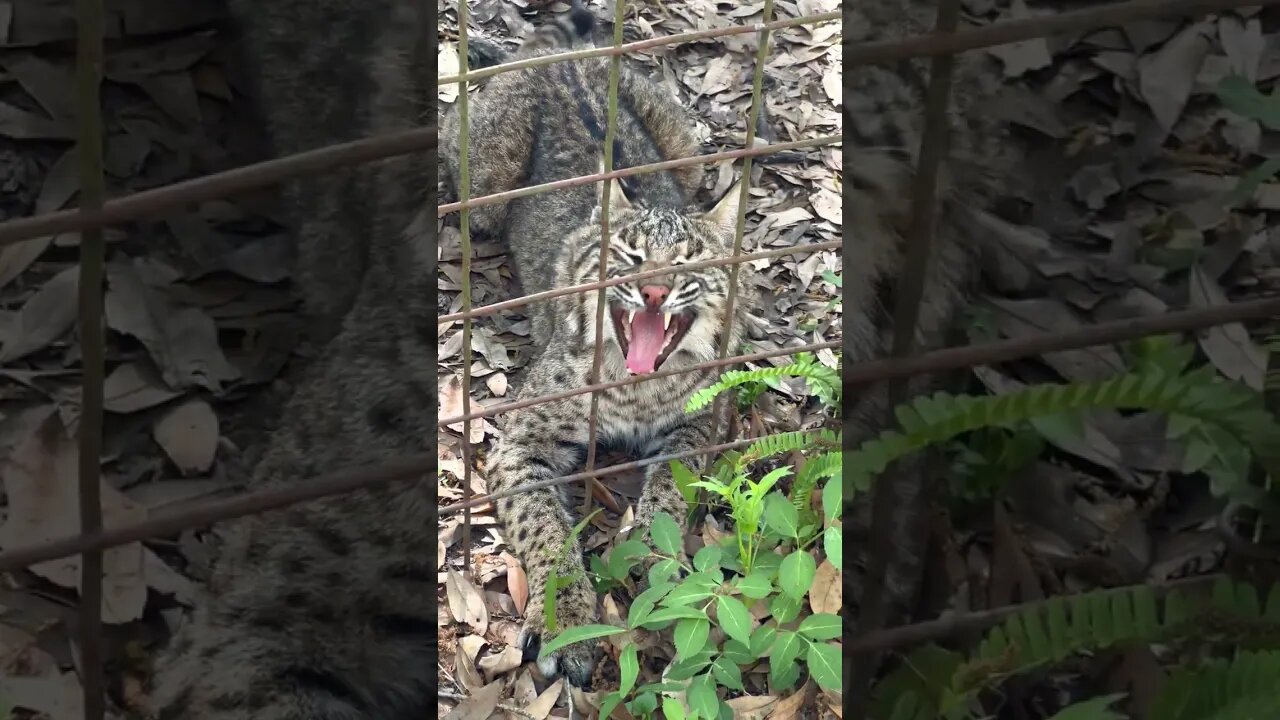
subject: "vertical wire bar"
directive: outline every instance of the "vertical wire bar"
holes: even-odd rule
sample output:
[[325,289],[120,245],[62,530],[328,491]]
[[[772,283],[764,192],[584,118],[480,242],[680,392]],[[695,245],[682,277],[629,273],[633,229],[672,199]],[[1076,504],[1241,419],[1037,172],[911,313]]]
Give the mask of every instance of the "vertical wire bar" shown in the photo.
[[[620,74],[621,54],[614,54],[610,59],[605,141],[603,151],[603,172],[611,172],[613,168],[613,145],[616,133],[617,99]],[[606,179],[601,183],[601,240],[598,278],[601,283],[608,279],[607,266],[610,237],[610,204],[612,180]],[[597,292],[597,303],[595,317],[595,344],[592,368],[589,383],[593,385],[598,383],[603,354],[604,317],[607,300],[607,288],[600,288]],[[585,471],[592,472],[596,460],[596,451],[599,393],[594,391],[590,396],[589,433]],[[614,37],[614,47],[622,45],[625,14],[625,0],[615,0]],[[589,514],[592,504],[592,487],[595,480],[586,477],[584,484],[583,516]]]
[[[925,121],[912,191],[911,220],[903,275],[898,284],[898,301],[895,308],[892,356],[901,358],[909,356],[915,344],[920,305],[930,263],[934,225],[938,172],[947,151],[949,129],[947,116],[955,59],[954,55],[936,55],[931,61],[924,111]],[[890,477],[886,475],[874,487],[872,503],[871,548],[864,588],[858,632],[862,634],[879,630],[887,620],[888,604],[885,595],[888,566],[893,550],[896,521],[900,514]],[[854,666],[850,697],[856,715],[869,701],[869,688],[880,659],[880,653],[866,655]],[[954,33],[958,28],[960,12],[959,0],[941,0],[934,29],[937,35]],[[894,424],[894,409],[908,398],[910,378],[891,381],[888,388],[887,422]]]
[[[745,148],[753,148],[762,99],[763,70],[768,51],[771,33],[766,24],[772,21],[775,0],[764,0],[762,23],[757,24],[759,34],[752,83],[752,99],[745,131]],[[739,188],[739,195],[732,257],[739,257],[742,251],[752,166],[752,157],[745,157]],[[719,360],[727,357],[734,315],[740,264],[736,263],[729,266],[729,278],[725,319],[726,327],[721,336],[718,352]],[[724,413],[723,402],[725,395],[721,395],[713,401],[709,441],[715,444],[720,416]]]
[[[79,441],[79,509],[81,534],[94,534],[102,529],[100,486],[100,460],[102,443],[104,354],[103,307],[102,292],[105,252],[101,227],[81,232],[79,282],[79,313],[83,373]],[[103,68],[103,0],[78,0],[76,5],[77,37],[76,88],[78,107],[79,206],[84,214],[100,210],[104,202],[103,137],[100,97]],[[86,720],[102,720],[105,710],[102,641],[103,550],[82,553],[81,559],[79,620],[83,699]]]
[[[463,203],[470,198],[468,88],[468,0],[458,0],[459,43],[458,48],[460,81],[458,98],[459,128],[459,198]],[[462,269],[461,289],[464,312],[469,312],[471,305],[470,281],[471,265],[471,241],[469,233],[470,208],[464,207],[460,212],[460,234]],[[472,347],[471,341],[472,319],[468,317],[463,320],[462,363],[463,367],[462,388],[462,404],[464,416],[470,413],[470,402]],[[471,479],[472,465],[470,442],[470,429],[472,420],[463,420],[462,449],[464,470],[463,485],[464,502],[472,497]],[[471,513],[468,507],[463,515],[463,543],[464,567],[471,573],[470,553],[471,547]]]

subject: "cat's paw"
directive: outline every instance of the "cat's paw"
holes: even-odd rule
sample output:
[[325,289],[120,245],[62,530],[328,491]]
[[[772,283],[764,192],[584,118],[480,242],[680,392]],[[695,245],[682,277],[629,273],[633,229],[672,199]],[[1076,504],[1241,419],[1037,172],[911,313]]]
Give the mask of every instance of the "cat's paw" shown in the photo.
[[[546,620],[541,601],[535,604],[531,601],[517,641],[525,662],[536,660],[539,669],[543,675],[550,679],[564,675],[572,685],[589,690],[599,651],[597,641],[591,640],[569,644],[539,658],[546,627]],[[571,588],[561,590],[556,607],[557,631],[561,633],[570,628],[596,623],[595,594],[589,583],[582,579]]]

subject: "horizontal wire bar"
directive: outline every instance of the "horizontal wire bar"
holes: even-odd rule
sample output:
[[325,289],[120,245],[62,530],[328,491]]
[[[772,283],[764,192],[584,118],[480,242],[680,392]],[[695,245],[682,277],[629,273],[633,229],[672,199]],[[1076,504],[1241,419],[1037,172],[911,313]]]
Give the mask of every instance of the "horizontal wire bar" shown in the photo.
[[483,316],[533,303],[567,295],[582,293],[601,288],[619,285],[659,276],[794,254],[842,248],[842,240],[805,244],[784,248],[701,261],[611,278],[603,282],[598,281],[540,292],[475,308],[469,312],[461,312],[439,316],[438,325],[471,317]]
[[442,217],[465,207],[470,208],[503,202],[522,197],[609,180],[694,165],[710,164],[723,160],[769,155],[788,151],[842,143],[842,135],[828,135],[815,138],[763,146],[681,158],[560,180],[477,197],[465,202],[456,202],[439,205],[437,216]]
[[381,135],[295,154],[204,176],[133,194],[106,202],[101,210],[80,211],[74,208],[0,223],[0,247],[32,238],[107,226],[148,216],[155,216],[172,209],[278,183],[302,175],[436,148],[437,128],[432,126],[398,133]]
[[[848,393],[856,385],[1016,359],[1045,353],[1113,343],[1156,334],[1197,330],[1233,322],[1280,315],[1280,296],[1145,317],[1127,319],[1098,324],[1076,331],[1064,333],[1048,333],[1022,338],[945,349],[905,358],[888,358],[864,362],[847,367],[842,375],[842,385]],[[701,363],[685,368],[629,377],[624,379],[493,406],[472,413],[439,420],[438,427],[459,423],[466,419],[491,416],[579,395],[701,370],[802,352],[841,346],[840,341],[784,348]]]
[[886,358],[849,366],[842,376],[843,389],[848,393],[853,386],[929,373],[1003,362],[1055,352],[1127,341],[1153,335],[1196,331],[1229,323],[1280,316],[1280,296],[1235,302],[1212,307],[1177,311],[1159,315],[1131,318],[1096,324],[1079,330],[1055,333],[1046,333],[1015,339],[943,349],[905,358]]
[[1235,8],[1277,5],[1280,0],[1134,0],[1100,7],[1061,12],[1051,15],[995,22],[985,26],[949,34],[930,33],[901,40],[887,40],[859,43],[847,39],[843,41],[845,67],[951,54],[1074,32],[1090,31],[1138,21],[1172,17],[1198,16]]
[[777,349],[750,354],[733,356],[704,362],[681,368],[631,376],[620,380],[583,386],[578,388],[488,407],[484,409],[438,421],[437,427],[442,427],[481,417],[489,417],[536,405],[552,402],[583,394],[602,391],[624,386],[746,362],[751,362],[786,355],[840,347],[840,340]]
[[238,517],[269,511],[324,497],[346,493],[395,481],[410,480],[434,470],[439,459],[432,453],[417,455],[382,465],[351,468],[299,482],[203,503],[189,509],[161,514],[140,523],[112,528],[88,535],[66,537],[35,546],[22,547],[0,554],[0,572],[6,572],[50,560],[95,550],[110,548]]
[[[998,625],[1011,616],[1028,611],[1046,612],[1044,600],[1039,600],[976,611],[952,613],[936,619],[873,631],[858,635],[844,644],[843,651],[846,655],[862,655],[930,641],[936,641],[963,633],[984,632]],[[1148,586],[1159,600],[1173,591],[1201,591],[1211,589],[1215,583],[1229,576],[1223,573],[1216,573],[1212,575],[1183,578]],[[1076,593],[1060,596],[1067,603],[1098,591],[1087,593]]]
[[769,438],[788,433],[779,433],[759,437],[744,439],[655,456],[555,478],[531,483],[495,493],[478,496],[470,500],[453,504],[438,509],[438,515],[444,516],[482,505],[491,501],[536,490],[584,480],[614,473],[639,469],[652,465],[704,454],[713,454],[744,447]]
[[[737,25],[665,36],[614,46],[545,55],[502,64],[466,73],[466,78],[470,81],[508,72],[570,61],[627,54],[664,46],[688,43],[706,39],[776,30],[792,27],[841,20],[841,11],[822,13],[775,21],[765,24]],[[447,75],[437,77],[437,87],[461,82],[461,75]]]
[[[165,515],[134,525],[110,529],[85,537],[69,537],[32,547],[23,547],[0,554],[0,573],[96,549],[104,549],[248,514],[267,511],[326,496],[340,494],[388,482],[411,479],[435,468],[438,459],[430,455],[420,455],[379,466],[347,470],[297,483],[209,503],[193,509]],[[1072,333],[1046,333],[1027,338],[931,352],[913,358],[875,361],[851,366],[846,373],[844,387],[887,379],[902,374],[913,374],[966,367],[1133,339],[1152,334],[1196,330],[1228,323],[1280,314],[1280,296],[1158,316],[1110,322]],[[602,474],[636,466],[629,463],[597,470]],[[725,445],[691,451],[690,455],[713,452]],[[804,348],[793,348],[760,356],[800,351]],[[571,475],[567,481],[582,479]],[[822,343],[828,348],[838,343]],[[460,417],[445,422],[461,422]]]

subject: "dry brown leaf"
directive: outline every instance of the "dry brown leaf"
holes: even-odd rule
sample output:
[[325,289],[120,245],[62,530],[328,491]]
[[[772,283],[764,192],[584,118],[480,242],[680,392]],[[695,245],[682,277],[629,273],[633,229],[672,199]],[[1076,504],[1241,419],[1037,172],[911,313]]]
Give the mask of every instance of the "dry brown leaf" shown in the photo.
[[183,474],[203,473],[212,466],[216,453],[219,436],[219,421],[211,407],[203,400],[189,400],[162,416],[153,429],[153,437]]
[[809,592],[809,598],[810,606],[814,613],[824,613],[839,614],[842,606],[842,592],[841,573],[825,558],[817,568],[813,582]]
[[735,720],[759,720],[768,716],[778,701],[777,696],[768,695],[764,696],[744,696],[726,700],[726,704],[732,709]]
[[805,685],[795,693],[779,700],[770,716],[771,720],[789,720],[800,716],[800,710],[805,706],[807,698],[811,694],[812,682],[806,681]]
[[455,676],[466,691],[474,693],[484,686],[483,679],[471,658],[464,649],[464,645],[460,643],[455,651]]
[[819,189],[816,193],[810,196],[810,202],[818,216],[836,225],[842,225],[842,198],[838,194],[825,189]]
[[489,621],[488,611],[483,596],[471,582],[453,569],[449,569],[446,584],[446,591],[451,612],[456,621],[464,623],[472,627],[477,634],[483,635],[487,629]]
[[23,306],[8,328],[8,334],[0,351],[0,363],[9,362],[44,348],[64,335],[74,325],[78,312],[78,287],[79,269],[74,265],[50,278]]
[[462,701],[445,715],[441,720],[487,720],[492,715],[501,699],[505,685],[505,681],[499,680],[486,685],[478,685],[473,689],[471,697]]
[[[463,391],[461,379],[458,375],[452,375],[443,387],[439,388],[439,413],[441,417],[446,418],[463,415]],[[472,443],[479,443],[483,441],[485,433],[483,423],[479,420],[472,420],[470,426],[470,439]],[[454,423],[447,426],[450,430],[460,433],[464,431],[464,423]],[[471,404],[471,408],[474,412],[480,405],[473,400]]]
[[446,548],[443,542],[438,541],[438,570],[443,567],[446,560],[447,553]]
[[463,637],[458,640],[459,647],[463,650],[468,658],[474,662],[485,645],[487,640],[478,635],[472,634]]
[[[75,440],[67,436],[58,414],[52,411],[15,450],[4,466],[3,483],[9,498],[9,517],[0,530],[0,546],[11,548],[62,539],[80,532],[78,494],[78,448]],[[140,542],[104,550],[103,622],[114,624],[128,622],[141,617],[147,593],[144,570],[144,551]],[[104,528],[140,522],[146,519],[146,511],[131,502],[109,485],[101,483],[101,494]],[[78,555],[33,565],[31,571],[63,587],[80,588],[80,559]]]
[[505,396],[508,388],[508,381],[507,377],[504,373],[498,372],[486,379],[486,385],[495,396]]
[[[440,43],[437,60],[437,69],[438,77],[458,74],[460,70],[460,63],[456,45],[451,42]],[[448,103],[455,102],[459,93],[459,86],[457,82],[438,86],[438,98],[441,102]]]
[[176,397],[180,394],[166,386],[150,364],[146,362],[131,362],[118,366],[104,381],[104,407],[109,412],[125,414],[134,412],[161,404]]
[[85,715],[83,707],[83,691],[75,672],[67,672],[48,677],[0,677],[0,698],[12,706],[39,713],[51,720],[81,720]]
[[507,587],[517,610],[522,617],[528,601],[528,586],[527,575],[518,560],[505,551],[499,555],[507,567]]
[[218,331],[212,319],[200,308],[179,305],[145,282],[141,264],[112,263],[108,269],[108,288],[104,301],[104,309],[109,326],[115,331],[135,337],[145,346],[167,384],[178,389],[199,386],[214,392],[220,391],[223,383],[238,379],[241,375],[227,360],[218,343]]
[[524,708],[536,720],[544,720],[549,714],[563,691],[564,679],[559,678]]
[[502,652],[489,655],[479,660],[478,666],[490,679],[511,671],[521,666],[523,662],[523,653],[519,648],[513,645],[509,645]]

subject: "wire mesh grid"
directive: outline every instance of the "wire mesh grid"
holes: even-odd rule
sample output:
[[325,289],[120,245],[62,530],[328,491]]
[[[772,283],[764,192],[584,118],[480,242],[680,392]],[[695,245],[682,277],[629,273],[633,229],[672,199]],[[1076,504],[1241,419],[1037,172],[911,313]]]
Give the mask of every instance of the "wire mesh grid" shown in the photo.
[[[104,365],[102,320],[103,226],[159,215],[175,207],[274,184],[309,173],[332,170],[399,155],[437,150],[436,126],[331,146],[170,185],[104,202],[100,92],[103,61],[103,0],[77,0],[77,85],[81,187],[79,208],[0,223],[0,247],[39,236],[81,231],[80,321],[84,375],[79,443],[81,534],[0,553],[0,573],[78,554],[82,557],[79,641],[86,720],[100,720],[104,714],[101,612],[103,549],[386,483],[420,478],[436,465],[434,454],[403,458],[375,468],[348,469],[288,486],[248,493],[185,510],[165,513],[133,525],[103,528],[99,495]],[[613,170],[610,143],[605,142],[605,165],[601,173],[470,199],[466,165],[466,120],[462,121],[463,171],[459,202],[438,206],[438,217],[456,211],[461,215],[464,266],[470,265],[469,209],[587,183],[607,183],[630,175],[742,158],[745,162],[738,192],[744,201],[749,188],[751,157],[840,142],[839,135],[752,148],[761,94],[761,74],[772,30],[840,19],[839,12],[772,20],[773,0],[765,0],[764,22],[681,34],[626,44],[620,42],[624,0],[617,1],[614,46],[536,57],[468,73],[466,65],[466,0],[459,0],[460,73],[438,79],[438,84],[459,83],[459,112],[466,113],[466,81],[525,68],[592,57],[611,57],[608,130],[612,138],[616,116],[618,65],[623,53],[728,35],[759,33],[745,149]],[[1280,298],[1268,298],[1105,323],[1074,332],[971,345],[843,367],[842,381],[846,387],[1170,332],[1183,332],[1280,314]],[[916,57],[945,57],[960,52],[1063,33],[1087,31],[1138,20],[1194,16],[1236,8],[1276,5],[1280,0],[1137,0],[1043,17],[1006,21],[962,31],[942,25],[929,36],[856,44],[845,41],[845,67]],[[463,415],[438,420],[437,428],[463,422],[463,447],[468,447],[470,421],[585,393],[593,394],[591,422],[594,434],[595,399],[600,391],[668,376],[837,346],[831,341],[731,357],[722,342],[718,359],[686,368],[600,383],[598,346],[591,381],[586,387],[472,411],[465,392]],[[470,379],[470,325],[473,318],[573,293],[604,292],[607,287],[675,272],[665,268],[607,280],[603,266],[609,236],[606,210],[602,231],[600,281],[472,308],[468,267],[463,268],[463,312],[440,316],[438,322],[464,321],[464,388]],[[464,501],[438,509],[441,516],[461,512],[504,496],[688,457],[739,448],[753,441],[739,440],[596,469],[591,455],[585,471],[499,493],[471,498],[469,476],[464,482]],[[734,277],[740,262],[832,249],[841,243],[826,242],[755,253],[741,253],[746,203],[740,202],[732,256],[688,267],[731,266]],[[931,104],[926,115],[926,137],[945,126],[945,95],[936,76],[930,82],[944,102]],[[918,175],[916,203],[932,196],[937,159],[923,158]],[[918,273],[927,258],[915,252],[907,274]],[[958,0],[942,0],[943,16],[954,9]],[[927,249],[927,231],[910,241]],[[910,318],[914,308],[899,308]]]

